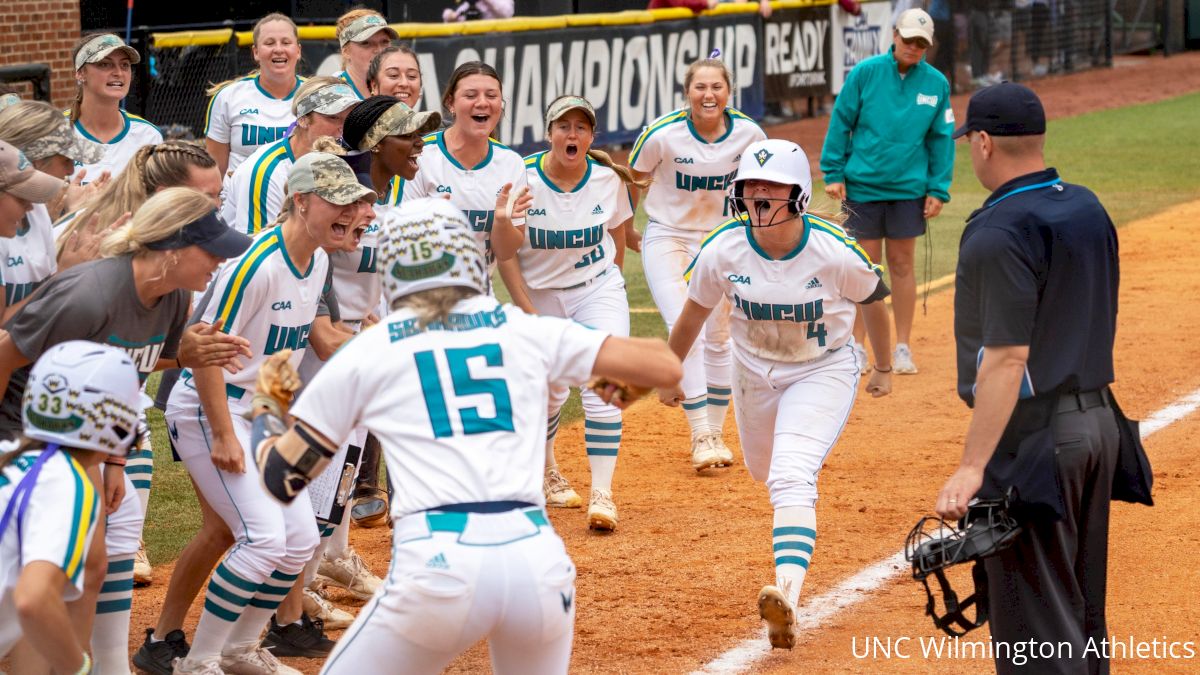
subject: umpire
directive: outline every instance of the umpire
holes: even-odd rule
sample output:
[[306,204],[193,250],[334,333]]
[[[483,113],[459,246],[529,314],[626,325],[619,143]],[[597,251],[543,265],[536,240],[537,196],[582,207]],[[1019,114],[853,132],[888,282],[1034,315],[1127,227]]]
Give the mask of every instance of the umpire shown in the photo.
[[[949,520],[962,517],[972,496],[995,497],[1014,487],[1015,512],[1026,527],[1014,546],[985,561],[993,641],[1068,644],[1055,659],[1037,661],[1036,672],[1108,673],[1100,642],[1106,635],[1105,608],[1109,513],[1121,437],[1109,387],[1114,378],[1112,354],[1118,301],[1118,245],[1115,227],[1095,194],[1083,187],[1066,183],[1044,163],[1045,115],[1041,102],[1029,88],[1005,82],[977,92],[969,103],[966,123],[955,132],[955,138],[967,136],[975,175],[992,194],[970,217],[961,239],[956,279],[955,318],[959,395],[973,410],[961,462],[939,493],[935,511]],[[1007,651],[995,650],[997,672],[1017,671]]]

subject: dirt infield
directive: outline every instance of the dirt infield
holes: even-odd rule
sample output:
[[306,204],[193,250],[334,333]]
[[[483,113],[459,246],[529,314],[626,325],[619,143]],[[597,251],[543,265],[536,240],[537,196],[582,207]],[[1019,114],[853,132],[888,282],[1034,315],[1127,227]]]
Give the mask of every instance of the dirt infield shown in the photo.
[[[622,523],[612,535],[589,534],[580,511],[556,511],[550,514],[578,567],[577,620],[572,673],[673,673],[693,670],[761,631],[754,600],[761,586],[772,581],[771,512],[765,487],[752,481],[743,465],[698,476],[688,463],[687,426],[681,412],[646,401],[626,413],[621,457],[614,485]],[[916,317],[914,348],[922,374],[896,378],[894,395],[879,400],[861,397],[821,476],[817,545],[801,601],[819,596],[860,570],[896,553],[917,517],[931,509],[937,490],[958,460],[969,413],[955,395],[951,293],[931,296],[927,315]],[[1200,608],[1185,598],[1200,597],[1200,579],[1192,562],[1200,552],[1200,479],[1190,463],[1200,415],[1192,415],[1154,436],[1147,445],[1156,476],[1154,509],[1116,505],[1111,539],[1109,631],[1121,639],[1195,641],[1198,658],[1188,661],[1129,659],[1113,663],[1122,672],[1197,671],[1200,667]],[[1121,229],[1122,292],[1118,335],[1116,392],[1129,416],[1140,418],[1200,386],[1200,314],[1190,310],[1200,293],[1200,244],[1193,227],[1200,219],[1200,201],[1171,209]],[[924,595],[908,576],[899,574],[861,603],[802,635],[794,652],[774,654],[747,668],[747,672],[988,671],[990,660],[922,659],[916,646],[908,647],[912,659],[858,659],[853,652],[865,637],[933,637],[933,624],[922,615]],[[1157,100],[1200,89],[1200,52],[1166,59],[1120,59],[1115,69],[1047,79],[1034,83],[1052,117]],[[130,649],[140,645],[143,627],[153,625],[172,569],[156,567],[156,585],[135,591]],[[580,488],[588,483],[581,422],[560,430],[557,455],[566,475]],[[386,572],[390,542],[388,529],[353,532],[352,542],[377,574]],[[798,121],[770,132],[820,148],[826,120]],[[487,672],[486,651],[481,645],[454,663],[451,672]],[[315,674],[321,665],[315,660],[287,659],[291,665]],[[725,441],[739,451],[731,414]],[[197,602],[185,627],[191,636],[200,606]],[[955,97],[956,112],[961,120],[966,98]],[[342,606],[362,604],[334,595]]]

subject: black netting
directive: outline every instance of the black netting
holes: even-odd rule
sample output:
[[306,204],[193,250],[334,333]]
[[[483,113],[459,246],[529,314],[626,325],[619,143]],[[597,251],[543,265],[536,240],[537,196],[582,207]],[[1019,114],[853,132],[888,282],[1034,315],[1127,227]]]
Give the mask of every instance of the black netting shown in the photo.
[[[240,51],[234,39],[227,43],[215,46],[192,46],[180,48],[153,48],[149,50],[148,78],[143,115],[166,131],[168,127],[181,126],[198,138],[202,135],[207,97],[205,93],[210,84],[222,82],[241,75],[238,60]],[[176,135],[183,130],[175,129],[172,135]]]

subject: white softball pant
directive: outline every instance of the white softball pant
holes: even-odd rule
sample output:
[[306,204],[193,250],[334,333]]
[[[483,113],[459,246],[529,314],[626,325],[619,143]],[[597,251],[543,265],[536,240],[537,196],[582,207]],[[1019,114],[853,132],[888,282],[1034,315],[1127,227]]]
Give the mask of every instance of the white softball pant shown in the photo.
[[569,667],[575,611],[575,568],[541,507],[532,507],[496,513],[419,512],[394,521],[392,563],[384,585],[361,611],[328,659],[322,673],[356,675],[378,671],[383,663],[409,674],[441,673],[456,656],[486,637],[494,673],[535,675],[567,673]]
[[[604,273],[581,287],[561,290],[553,289],[528,289],[530,300],[538,314],[567,318],[595,329],[620,337],[628,337],[630,328],[630,314],[624,279],[618,267],[612,266]],[[588,417],[600,417],[620,415],[619,409],[602,401],[594,392],[585,388],[581,393],[582,405]],[[569,388],[551,388],[549,395],[549,409],[554,412],[560,409],[569,396]]]
[[767,483],[773,508],[796,506],[814,507],[817,499],[817,477],[825,459],[842,432],[854,403],[859,379],[859,373],[852,342],[804,364],[778,364],[768,367],[747,366],[740,357],[734,359],[733,399],[738,430],[745,462],[753,478]]
[[[669,331],[681,313],[688,296],[687,285],[683,275],[699,251],[705,232],[675,229],[651,221],[647,226],[642,245],[642,260],[647,285]],[[706,394],[708,382],[723,384],[729,382],[731,362],[728,301],[723,299],[712,311],[703,331],[684,360],[681,387],[686,398],[693,398]]]
[[138,551],[145,517],[137,492],[128,474],[123,471],[121,475],[125,485],[125,491],[123,499],[116,511],[106,517],[105,542],[107,556],[112,557],[134,554]]
[[261,484],[255,457],[249,446],[251,423],[235,413],[232,417],[233,427],[238,440],[245,452],[245,472],[238,474],[216,469],[211,460],[211,429],[201,406],[168,406],[166,417],[168,429],[177,452],[204,497],[229,527],[236,541],[223,564],[241,578],[254,583],[261,583],[277,570],[285,574],[299,574],[319,544],[318,528],[308,495],[300,495],[287,506],[282,505],[268,494]]

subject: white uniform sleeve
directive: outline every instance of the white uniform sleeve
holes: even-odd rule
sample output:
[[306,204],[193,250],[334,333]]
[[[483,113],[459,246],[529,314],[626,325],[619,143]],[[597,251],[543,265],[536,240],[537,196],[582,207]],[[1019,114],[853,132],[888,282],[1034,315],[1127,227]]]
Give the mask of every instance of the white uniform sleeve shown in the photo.
[[228,111],[229,92],[231,88],[227,86],[219,90],[213,97],[210,103],[206,118],[205,136],[214,141],[228,144],[230,140],[230,121]]
[[[359,424],[359,419],[364,409],[364,402],[371,400],[371,396],[366,393],[370,385],[371,369],[362,372],[356,367],[355,350],[341,349],[328,361],[306,385],[290,411],[292,417],[303,421],[337,446],[341,445]],[[352,385],[352,391],[346,391],[347,384]]]
[[587,382],[591,377],[598,353],[604,341],[609,337],[608,333],[592,329],[570,320],[553,317],[535,316],[530,318],[536,330],[545,333],[539,336],[539,341],[544,339],[549,357],[548,366],[548,380],[552,386],[579,386]]
[[864,252],[860,252],[858,245],[849,239],[847,245],[843,250],[842,263],[842,277],[840,281],[839,288],[843,297],[857,303],[867,299],[875,292],[881,279],[881,268],[877,265],[870,263]]
[[688,298],[703,307],[711,309],[719,303],[725,292],[724,285],[719,273],[718,253],[715,246],[717,241],[710,245],[702,248],[693,263],[688,282]]
[[81,468],[64,454],[60,457],[51,457],[43,467],[30,498],[22,527],[21,552],[23,564],[38,561],[48,562],[61,568],[67,577],[69,588],[63,599],[74,600],[82,593],[84,582],[84,567],[99,509],[99,498],[94,487]]
[[429,190],[427,185],[427,181],[423,178],[421,171],[418,171],[417,175],[411,180],[405,180],[403,188],[402,203],[406,203],[411,200],[418,199],[429,196]]
[[647,126],[635,143],[631,166],[633,170],[644,173],[652,173],[661,162],[661,153],[658,145],[662,135],[653,136]]

